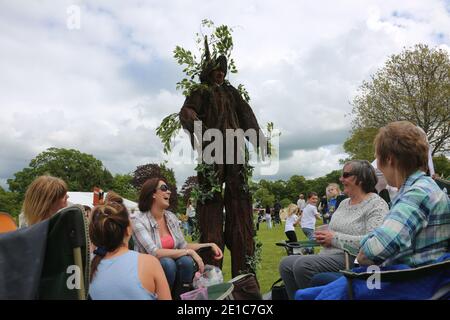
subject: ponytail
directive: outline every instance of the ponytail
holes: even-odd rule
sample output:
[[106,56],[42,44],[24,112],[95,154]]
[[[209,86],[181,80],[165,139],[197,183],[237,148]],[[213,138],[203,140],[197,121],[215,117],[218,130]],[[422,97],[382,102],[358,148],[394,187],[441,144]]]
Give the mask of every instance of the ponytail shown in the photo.
[[116,250],[121,246],[126,235],[126,231],[129,224],[129,215],[127,210],[123,205],[116,202],[107,202],[106,204],[97,206],[93,209],[92,217],[89,228],[89,234],[93,244],[97,247],[94,251],[95,256],[91,264],[91,282],[94,277],[98,267],[101,261],[108,252],[112,252]]

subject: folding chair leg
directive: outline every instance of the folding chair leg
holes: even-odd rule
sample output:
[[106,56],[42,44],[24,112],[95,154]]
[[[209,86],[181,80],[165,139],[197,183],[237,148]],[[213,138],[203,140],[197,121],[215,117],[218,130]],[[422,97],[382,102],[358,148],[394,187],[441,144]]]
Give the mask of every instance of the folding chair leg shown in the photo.
[[347,291],[349,300],[353,300],[354,298],[352,284],[352,279],[348,278],[347,279]]

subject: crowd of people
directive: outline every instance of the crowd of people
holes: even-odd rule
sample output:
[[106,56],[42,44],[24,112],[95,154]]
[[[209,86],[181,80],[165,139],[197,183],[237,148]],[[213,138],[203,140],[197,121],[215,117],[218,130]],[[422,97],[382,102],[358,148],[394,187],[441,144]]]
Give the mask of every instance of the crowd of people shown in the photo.
[[[355,262],[361,266],[375,265],[387,267],[403,264],[413,268],[430,264],[435,262],[449,252],[450,240],[450,201],[448,196],[427,173],[428,167],[429,144],[423,131],[406,120],[391,123],[380,129],[374,141],[376,161],[375,167],[382,175],[386,185],[395,188],[395,193],[389,192],[389,197],[380,197],[379,182],[375,168],[369,162],[357,160],[348,162],[344,165],[340,181],[344,187],[344,193],[349,198],[334,202],[334,209],[327,226],[314,232],[314,238],[323,247],[318,255],[288,256],[282,260],[279,267],[280,275],[284,281],[289,298],[310,299],[314,297],[311,293],[316,287],[326,290],[334,290],[342,283],[338,280],[342,275],[339,270],[351,268]],[[346,256],[354,257],[345,261]]]
[[[291,255],[282,259],[279,265],[279,273],[284,282],[288,296],[291,300],[302,290],[332,282],[340,277],[339,269],[351,268],[354,264],[386,266],[403,263],[415,268],[432,263],[448,251],[450,240],[450,199],[427,174],[428,148],[426,137],[417,127],[405,121],[391,123],[380,129],[375,141],[376,167],[365,160],[351,160],[343,166],[340,181],[343,188],[342,193],[339,184],[331,183],[327,186],[325,196],[320,200],[316,192],[301,193],[296,204],[292,203],[286,208],[285,221],[285,234],[288,242],[297,242],[296,226],[300,228],[307,239],[315,241],[322,248],[317,255],[312,247],[302,255]],[[168,210],[171,191],[165,177],[148,179],[140,190],[138,206],[140,211],[132,217],[124,205],[122,197],[113,191],[109,191],[104,202],[86,211],[93,255],[89,294],[92,299],[166,299],[179,298],[182,293],[192,290],[192,282],[196,272],[204,272],[204,263],[199,254],[199,250],[207,250],[217,261],[223,258],[222,250],[216,243],[188,243],[184,236],[192,234],[194,227],[195,205],[190,199],[181,224],[179,217]],[[49,218],[68,205],[67,184],[61,179],[49,176],[41,176],[34,180],[26,190],[20,222],[21,227],[31,226]],[[269,229],[273,221],[281,224],[281,206],[278,201],[273,208],[261,209],[259,216],[264,217]],[[387,200],[379,195],[380,171],[386,184],[396,189],[398,193]]]
[[[223,255],[221,250],[215,243],[187,243],[181,230],[178,217],[168,210],[171,191],[164,176],[147,180],[141,188],[139,199],[139,213],[132,217],[123,202],[123,198],[112,190],[108,192],[104,201],[93,208],[84,205],[84,213],[89,221],[89,234],[92,245],[91,250],[92,256],[89,295],[93,300],[116,299],[148,300],[180,298],[181,294],[193,290],[192,281],[196,272],[203,272],[204,264],[197,251],[209,249],[216,260],[222,259]],[[26,192],[20,219],[22,228],[34,225],[51,217],[68,205],[67,185],[63,180],[49,176],[40,176],[31,183]],[[129,244],[131,238],[133,245]]]

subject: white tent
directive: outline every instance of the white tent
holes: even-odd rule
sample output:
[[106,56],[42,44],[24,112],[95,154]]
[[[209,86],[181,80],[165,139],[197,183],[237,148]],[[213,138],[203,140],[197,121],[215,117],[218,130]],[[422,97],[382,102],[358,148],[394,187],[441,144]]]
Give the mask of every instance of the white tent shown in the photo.
[[[93,206],[93,192],[68,192],[68,197],[69,195],[68,202],[71,204],[77,204],[84,205],[88,206],[92,208]],[[124,204],[127,208],[130,213],[135,213],[139,211],[137,203],[124,198]],[[106,197],[107,193],[105,191],[104,197]]]

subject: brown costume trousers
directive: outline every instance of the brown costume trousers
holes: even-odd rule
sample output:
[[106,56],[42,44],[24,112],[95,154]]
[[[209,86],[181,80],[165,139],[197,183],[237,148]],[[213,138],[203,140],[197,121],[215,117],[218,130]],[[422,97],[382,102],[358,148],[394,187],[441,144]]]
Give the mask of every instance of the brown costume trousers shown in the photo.
[[[247,257],[252,257],[254,253],[254,242],[253,237],[254,233],[252,204],[251,197],[248,191],[243,188],[248,185],[241,173],[243,165],[237,164],[224,164],[222,165],[216,165],[220,184],[225,183],[224,198],[220,192],[216,192],[213,199],[197,203],[197,214],[201,236],[200,237],[200,243],[214,242],[223,250],[225,246],[231,251],[232,275],[234,277],[242,273],[253,272],[247,262]],[[218,261],[214,259],[210,252],[203,252],[202,257],[205,264],[209,264],[222,267],[222,260]],[[200,187],[207,182],[206,178],[199,174],[198,179]]]

